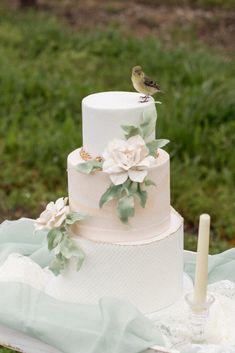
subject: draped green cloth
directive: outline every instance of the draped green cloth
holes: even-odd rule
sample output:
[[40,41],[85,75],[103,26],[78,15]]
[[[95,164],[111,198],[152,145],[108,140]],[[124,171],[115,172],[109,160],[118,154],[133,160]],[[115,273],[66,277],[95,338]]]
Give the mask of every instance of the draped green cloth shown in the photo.
[[19,283],[0,283],[0,323],[25,333],[59,349],[61,352],[76,353],[134,353],[141,352],[156,343],[163,344],[161,336],[150,321],[146,318],[133,306],[127,302],[111,298],[105,298],[101,299],[98,306],[75,304],[61,302],[25,284]]
[[[229,280],[233,282],[235,282],[235,248],[232,248],[222,253],[215,255],[209,256],[208,275],[208,281],[209,283],[213,283],[222,280]],[[187,261],[185,264],[184,269],[187,274],[193,279],[194,279],[195,268],[196,256],[190,261]]]
[[[155,344],[163,345],[164,343],[161,335],[150,320],[143,316],[131,303],[113,298],[102,298],[98,305],[86,305],[66,303],[55,299],[36,289],[26,284],[10,282],[0,282],[0,323],[14,329],[36,338],[66,353],[138,353]],[[40,232],[34,233],[34,221],[29,219],[22,219],[17,221],[5,221],[0,226],[0,265],[4,262],[11,253],[18,253],[28,256],[42,267],[46,267],[52,258],[47,248],[46,232]]]
[[[0,323],[14,329],[18,330],[38,339],[66,353],[139,353],[153,345],[164,345],[162,337],[151,321],[138,311],[132,304],[122,300],[111,298],[101,298],[99,305],[83,305],[59,301],[28,285],[14,282],[0,282]],[[22,219],[17,221],[5,221],[0,226],[0,266],[6,259],[10,253],[19,253],[29,257],[43,268],[47,266],[52,257],[47,248],[46,232],[40,232],[34,233],[34,221],[29,219]],[[221,254],[209,257],[209,281],[214,282],[219,280],[228,279],[235,282],[235,248]],[[195,259],[185,263],[185,271],[193,278]]]

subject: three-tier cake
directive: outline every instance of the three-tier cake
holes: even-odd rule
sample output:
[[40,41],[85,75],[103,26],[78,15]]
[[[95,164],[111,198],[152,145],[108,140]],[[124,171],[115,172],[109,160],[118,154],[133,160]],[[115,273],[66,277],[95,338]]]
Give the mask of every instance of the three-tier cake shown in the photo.
[[[151,97],[148,102],[140,103],[138,93],[124,92],[102,92],[85,97],[82,102],[83,146],[70,153],[68,157],[68,186],[70,211],[81,212],[89,216],[81,222],[77,222],[71,227],[73,239],[85,253],[85,260],[78,272],[73,257],[64,271],[50,282],[46,292],[62,300],[83,303],[97,303],[102,296],[109,296],[127,299],[145,313],[154,312],[175,302],[182,295],[183,279],[183,219],[170,205],[170,161],[168,153],[159,147],[151,157],[146,154],[147,148],[155,138],[155,130],[146,132],[151,124],[142,121],[146,112],[151,112],[156,124],[156,110],[154,101]],[[90,161],[97,161],[90,173],[81,173],[78,168]],[[115,201],[114,192],[128,192],[126,197]],[[106,168],[98,166],[104,160]],[[118,216],[117,210],[117,202],[121,209]],[[139,131],[144,131],[143,136],[139,136]],[[124,132],[130,135],[125,140]],[[105,193],[105,202],[100,201]],[[125,211],[130,216],[125,219]]]

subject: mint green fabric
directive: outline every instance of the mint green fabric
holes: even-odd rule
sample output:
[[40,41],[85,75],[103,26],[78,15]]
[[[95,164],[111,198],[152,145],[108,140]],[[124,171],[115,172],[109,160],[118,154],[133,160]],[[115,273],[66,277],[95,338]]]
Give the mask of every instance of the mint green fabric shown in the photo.
[[[151,321],[144,316],[130,303],[113,298],[102,298],[97,306],[89,305],[72,304],[59,301],[25,284],[8,282],[0,282],[0,323],[16,330],[23,332],[67,353],[138,353],[155,344],[164,345],[162,337]],[[46,232],[34,232],[33,220],[22,219],[17,221],[6,221],[0,225],[0,264],[4,262],[9,254],[15,252],[28,256],[42,267],[47,266],[52,256],[47,249]]]
[[[209,258],[208,275],[208,279],[209,283],[213,283],[218,281],[227,279],[233,282],[235,282],[235,248],[232,248],[220,254],[210,256]],[[187,274],[193,279],[194,279],[195,268],[196,260],[196,256],[194,256],[191,260],[186,262],[184,266],[184,269]]]
[[22,218],[22,219],[14,221],[4,221],[0,226],[0,264],[4,262],[8,255],[14,252],[30,257],[34,261],[38,263],[42,267],[47,267],[52,258],[52,254],[47,250],[47,243],[46,236],[47,232],[44,231],[34,232],[34,221],[31,219]]
[[161,336],[151,322],[146,318],[133,306],[126,301],[110,298],[104,298],[100,300],[99,306],[72,304],[58,301],[31,287],[24,284],[14,283],[0,283],[0,323],[25,333],[61,350],[62,352],[75,353],[137,353],[142,351],[154,344],[164,344]]

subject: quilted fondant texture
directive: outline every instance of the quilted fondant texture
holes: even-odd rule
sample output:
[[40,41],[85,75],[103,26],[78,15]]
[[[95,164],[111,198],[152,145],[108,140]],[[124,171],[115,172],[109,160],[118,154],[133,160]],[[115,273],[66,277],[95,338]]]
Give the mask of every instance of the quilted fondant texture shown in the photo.
[[97,303],[101,297],[109,296],[127,299],[145,313],[156,311],[171,304],[177,300],[182,293],[183,269],[183,231],[182,218],[172,210],[171,219],[171,226],[168,231],[153,239],[141,242],[115,244],[96,242],[81,238],[77,238],[77,241],[83,249],[86,254],[86,258],[79,272],[76,272],[75,262],[72,260],[63,274],[53,279],[47,289],[47,293],[64,301],[84,303]]

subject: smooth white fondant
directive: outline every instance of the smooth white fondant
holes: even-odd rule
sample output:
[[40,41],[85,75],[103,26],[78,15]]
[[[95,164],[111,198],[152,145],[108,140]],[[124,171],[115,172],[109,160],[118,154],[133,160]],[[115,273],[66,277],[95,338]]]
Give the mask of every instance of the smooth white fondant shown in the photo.
[[76,272],[76,265],[74,260],[70,261],[69,266],[63,274],[51,280],[47,289],[47,293],[63,301],[85,303],[98,303],[99,298],[105,296],[109,296],[127,299],[145,313],[153,312],[161,309],[175,302],[182,295],[183,267],[183,231],[182,218],[172,209],[169,230],[158,236],[148,240],[122,244],[94,242],[80,237],[73,238],[80,245],[86,254],[85,260],[79,272]]
[[126,225],[121,222],[116,213],[116,203],[112,201],[106,204],[100,210],[99,203],[100,197],[107,189],[111,183],[109,176],[102,171],[98,171],[89,175],[84,175],[76,170],[76,165],[82,161],[79,148],[68,155],[68,180],[69,202],[71,211],[88,213],[91,217],[87,220],[77,223],[74,227],[74,231],[81,236],[92,240],[99,241],[113,242],[122,241],[136,241],[151,238],[167,230],[170,224],[170,182],[169,159],[168,153],[159,148],[159,155],[154,166],[150,166],[147,179],[151,179],[157,185],[147,187],[148,199],[145,208],[140,207],[138,199],[136,202],[135,216],[130,219],[129,225]]
[[[146,108],[154,110],[156,112],[155,104],[153,98],[150,98],[148,102],[144,103],[139,103],[140,94],[132,92],[102,92],[87,96],[82,101],[82,112],[83,134],[83,145],[85,150],[94,157],[102,154],[108,143],[115,138],[124,138],[124,133],[120,125],[139,125],[144,111]],[[154,132],[149,138],[149,140],[153,140],[155,136]]]

